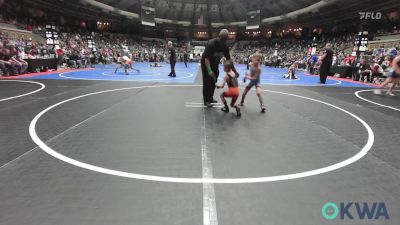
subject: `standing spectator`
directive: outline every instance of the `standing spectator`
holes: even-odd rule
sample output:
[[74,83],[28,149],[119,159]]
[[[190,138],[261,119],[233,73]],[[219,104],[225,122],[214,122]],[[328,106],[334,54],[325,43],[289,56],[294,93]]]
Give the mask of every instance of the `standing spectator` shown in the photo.
[[63,63],[64,55],[65,53],[63,49],[59,47],[57,48],[56,49],[56,54],[58,61],[58,65],[62,65]]
[[170,40],[168,43],[169,53],[170,57],[169,58],[170,62],[171,70],[170,74],[168,76],[172,77],[176,77],[175,68],[177,58],[176,57],[176,52],[172,42]]
[[251,55],[247,55],[249,56],[244,58],[244,63],[246,66],[247,70],[249,70],[250,59]]
[[185,66],[187,69],[188,58],[188,54],[186,50],[184,53],[184,60]]
[[321,58],[320,75],[320,83],[325,85],[327,77],[329,74],[333,59],[333,51],[331,48],[331,44],[329,43],[327,43],[324,50],[324,53]]
[[311,60],[310,73],[313,74],[314,74],[314,68],[316,65],[318,61],[318,56],[315,52],[313,55],[312,53]]

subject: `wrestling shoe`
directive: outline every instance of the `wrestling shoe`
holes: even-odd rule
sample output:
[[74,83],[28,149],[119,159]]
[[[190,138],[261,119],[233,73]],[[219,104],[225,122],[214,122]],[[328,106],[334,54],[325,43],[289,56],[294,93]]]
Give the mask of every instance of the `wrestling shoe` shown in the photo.
[[266,110],[265,106],[261,105],[261,113],[265,113],[266,111]]
[[208,108],[212,108],[213,107],[212,103],[207,102],[203,104]]
[[396,95],[392,92],[387,92],[386,94],[393,97],[394,96]]
[[221,108],[221,112],[222,111],[226,113],[230,112],[229,111],[229,108],[225,106],[226,107]]
[[235,107],[236,111],[236,113],[237,117],[241,117],[241,109],[239,107]]

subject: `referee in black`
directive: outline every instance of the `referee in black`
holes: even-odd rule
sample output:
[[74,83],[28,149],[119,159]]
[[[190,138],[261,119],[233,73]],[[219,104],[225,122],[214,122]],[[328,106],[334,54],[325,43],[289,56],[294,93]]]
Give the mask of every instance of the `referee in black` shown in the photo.
[[321,58],[322,64],[321,62],[320,71],[320,82],[321,84],[325,84],[327,79],[328,74],[329,76],[331,65],[332,67],[333,55],[333,51],[331,48],[331,44],[329,43],[327,43],[325,47],[323,56]]
[[[204,105],[208,107],[212,107],[212,104],[216,102],[213,97],[216,86],[216,82],[218,81],[219,71],[219,65],[222,58],[224,57],[228,60],[232,59],[230,58],[229,48],[226,43],[228,39],[229,31],[223,28],[220,32],[218,37],[210,40],[207,45],[201,59],[201,65],[203,81],[203,93]],[[237,73],[236,69],[234,69],[234,72]]]
[[186,50],[184,53],[184,62],[186,69],[187,67],[188,59],[188,57],[189,59],[188,54]]
[[172,77],[176,77],[175,69],[176,61],[177,60],[176,57],[176,52],[172,42],[170,41],[168,42],[169,56],[170,54],[169,58],[171,69],[171,71],[169,75],[168,76]]

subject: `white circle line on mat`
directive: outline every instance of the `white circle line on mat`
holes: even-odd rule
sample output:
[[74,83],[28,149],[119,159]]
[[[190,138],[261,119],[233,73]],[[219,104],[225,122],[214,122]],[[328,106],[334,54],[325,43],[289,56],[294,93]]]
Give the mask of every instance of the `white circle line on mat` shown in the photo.
[[[395,107],[386,105],[376,102],[373,101],[360,96],[360,93],[367,92],[371,92],[377,89],[368,89],[366,90],[360,90],[355,92],[356,97],[358,97],[360,99],[373,104],[383,107],[398,111],[400,111],[400,109]],[[400,91],[400,90],[393,90],[396,91]]]
[[160,76],[161,74],[162,73],[154,72],[145,72],[143,75],[135,71],[136,72],[135,74],[123,75],[114,74],[107,72],[103,72],[102,75],[112,77],[132,77],[130,76],[137,77],[149,77]]
[[278,86],[322,86],[320,87],[327,86],[336,86],[342,84],[342,81],[331,79],[328,80],[336,81],[336,83],[332,84],[300,84],[302,83],[298,84],[294,83],[289,84],[285,83],[281,84],[277,83],[263,82],[261,84],[275,85]]
[[[188,76],[186,76],[182,77],[178,76],[174,78],[166,78],[148,79],[126,79],[116,80],[100,78],[92,78],[74,77],[67,76],[64,74],[76,72],[75,71],[71,71],[71,72],[60,73],[59,76],[60,77],[68,79],[78,80],[97,81],[141,81],[145,82],[160,81],[170,81],[184,79],[190,78],[194,76],[192,73],[183,72],[177,71],[175,72],[188,74]],[[130,76],[126,76],[129,77],[133,77],[136,75],[132,75]]]
[[34,90],[34,91],[19,95],[5,98],[1,99],[0,98],[0,102],[1,102],[5,101],[22,97],[34,94],[41,91],[41,90],[45,89],[46,86],[42,83],[33,81],[21,80],[0,80],[0,82],[15,82],[26,83],[30,83],[37,84],[41,86],[39,89]]
[[368,134],[368,140],[361,150],[355,155],[345,160],[338,163],[321,168],[307,171],[283,175],[247,178],[190,178],[168,177],[148,175],[127,172],[109,169],[82,162],[68,157],[57,152],[44,143],[38,136],[36,132],[36,125],[39,119],[46,113],[52,109],[63,104],[71,101],[89,96],[105,93],[128,90],[147,88],[180,87],[201,87],[201,85],[164,85],[160,86],[146,86],[122,88],[95,92],[75,97],[62,101],[51,106],[42,111],[34,117],[29,126],[29,132],[32,139],[43,151],[60,160],[78,167],[105,174],[128,178],[162,182],[185,183],[219,183],[232,184],[255,183],[289,180],[313,176],[337,170],[353,163],[357,161],[366,155],[372,147],[374,142],[374,133],[370,126],[362,119],[350,112],[338,106],[319,100],[299,95],[288,93],[269,90],[263,90],[266,92],[296,97],[323,104],[331,107],[347,114],[359,121],[365,128]]

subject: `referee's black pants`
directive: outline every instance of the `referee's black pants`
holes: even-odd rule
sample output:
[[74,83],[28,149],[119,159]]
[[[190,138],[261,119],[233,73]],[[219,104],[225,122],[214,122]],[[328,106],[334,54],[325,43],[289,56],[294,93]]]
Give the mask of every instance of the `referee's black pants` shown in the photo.
[[203,86],[203,97],[204,103],[212,103],[215,90],[216,86],[216,83],[218,79],[219,74],[219,70],[215,68],[212,68],[213,71],[215,75],[215,78],[211,77],[209,74],[207,69],[205,65],[202,64],[201,66],[202,70]]
[[320,82],[324,84],[325,84],[328,76],[330,72],[331,64],[333,63],[329,62],[327,63],[322,63],[320,67]]
[[176,76],[175,70],[176,60],[172,60],[174,61],[170,61],[171,71],[169,75],[170,76]]

